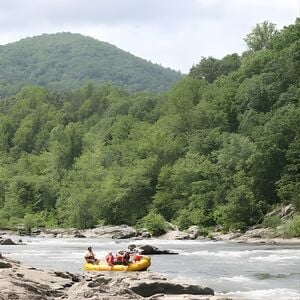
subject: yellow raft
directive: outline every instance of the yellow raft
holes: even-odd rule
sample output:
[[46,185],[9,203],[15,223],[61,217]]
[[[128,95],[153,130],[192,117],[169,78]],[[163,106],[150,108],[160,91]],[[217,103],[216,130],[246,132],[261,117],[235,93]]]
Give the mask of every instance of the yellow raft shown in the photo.
[[87,271],[145,271],[151,264],[151,258],[147,256],[143,256],[141,260],[137,262],[133,262],[128,265],[116,265],[110,266],[104,261],[100,261],[99,265],[95,264],[85,263],[83,267]]

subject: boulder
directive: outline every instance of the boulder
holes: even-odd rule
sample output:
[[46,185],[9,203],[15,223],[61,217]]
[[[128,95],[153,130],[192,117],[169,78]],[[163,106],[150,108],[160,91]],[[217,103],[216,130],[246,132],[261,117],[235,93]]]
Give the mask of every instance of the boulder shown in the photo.
[[83,231],[83,233],[86,237],[90,238],[95,237],[101,237],[117,239],[123,239],[132,238],[137,236],[137,230],[132,227],[125,225],[121,225],[117,226],[99,226],[95,228],[91,229],[87,229]]
[[8,262],[6,262],[2,260],[0,260],[0,269],[7,268],[12,268],[12,264],[11,264]]
[[33,228],[32,230],[31,228],[31,235],[35,235],[36,236],[41,234],[41,230],[37,228]]
[[146,244],[144,245],[139,245],[137,246],[132,244],[128,246],[128,249],[133,252],[139,252],[140,254],[147,255],[167,254],[172,255],[177,254],[179,253],[174,252],[171,250],[161,250],[154,246]]
[[160,274],[149,272],[120,272],[88,273],[84,275],[74,274],[67,272],[62,272],[44,271],[33,268],[24,267],[18,262],[6,259],[0,260],[0,266],[7,269],[1,271],[0,282],[0,299],[13,299],[24,300],[33,299],[37,300],[58,299],[70,299],[74,300],[91,299],[98,300],[110,299],[116,300],[143,299],[148,296],[155,300],[158,294],[161,299],[198,299],[213,300],[214,291],[212,289],[198,285],[191,285],[171,280]]
[[119,231],[121,232],[117,232],[117,233],[112,235],[112,239],[126,239],[131,238],[136,236],[136,232],[125,232]]
[[195,239],[200,235],[199,233],[200,231],[198,226],[194,225],[190,227],[185,231],[189,234],[189,235],[191,239]]
[[285,220],[288,219],[292,218],[295,213],[295,208],[292,203],[288,205],[283,207],[278,207],[272,211],[265,215],[265,217],[273,216],[277,216]]
[[259,229],[255,229],[246,231],[242,236],[244,238],[252,238],[257,239],[270,238],[274,237],[274,233],[272,229],[266,228],[263,228]]
[[282,208],[281,215],[282,219],[288,219],[292,218],[295,213],[295,207],[291,204],[288,205]]
[[140,238],[147,239],[148,239],[152,237],[151,233],[147,231],[143,232],[142,232],[140,236],[142,237]]
[[203,287],[196,285],[190,285],[175,283],[168,281],[147,281],[142,282],[136,282],[129,287],[132,291],[139,295],[143,297],[149,297],[156,294],[160,293],[178,295],[182,294],[199,295],[214,295],[214,291],[207,287]]
[[[116,300],[127,299],[143,299],[146,297],[154,297],[150,299],[155,299],[155,295],[159,295],[162,297],[165,295],[173,295],[173,298],[167,298],[170,299],[177,299],[178,295],[185,295],[186,297],[189,295],[193,298],[183,298],[186,299],[205,299],[203,298],[196,298],[196,295],[207,295],[206,300],[210,299],[210,296],[214,295],[214,291],[212,289],[198,285],[191,285],[170,280],[160,274],[149,272],[131,272],[125,273],[114,272],[102,274],[98,273],[89,278],[74,285],[70,288],[69,295],[72,300],[83,299],[92,295],[97,299],[112,299]],[[97,298],[96,295],[101,295],[102,298]]]
[[178,226],[169,222],[167,222],[167,224],[168,228],[172,231],[178,231],[179,230]]
[[143,239],[147,239],[152,237],[151,233],[146,229],[144,228],[140,228],[142,229],[138,229],[137,234],[137,236],[143,238]]
[[86,236],[79,232],[77,233],[75,233],[74,238],[86,238]]
[[186,232],[181,231],[177,230],[172,230],[170,231],[169,231],[165,234],[161,236],[160,235],[160,239],[173,240],[187,240],[191,239],[191,235]]
[[229,241],[230,240],[236,239],[242,236],[242,233],[238,232],[234,232],[236,233],[231,233],[229,237]]
[[15,241],[14,243],[10,238],[6,239],[5,239],[1,241],[1,245],[16,245]]

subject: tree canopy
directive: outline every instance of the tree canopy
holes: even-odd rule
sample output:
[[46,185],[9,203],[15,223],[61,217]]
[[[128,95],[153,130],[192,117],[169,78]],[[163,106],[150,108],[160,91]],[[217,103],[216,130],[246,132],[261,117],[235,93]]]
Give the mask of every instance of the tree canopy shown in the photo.
[[99,41],[79,34],[63,33],[45,34],[31,38],[26,38],[14,43],[8,44],[0,47],[0,63],[1,67],[0,80],[0,96],[12,94],[19,90],[22,86],[30,84],[35,84],[55,90],[65,91],[77,89],[88,82],[97,83],[112,83],[124,87],[129,91],[136,91],[163,92],[169,89],[172,85],[183,77],[180,72],[175,71],[150,62],[135,56],[116,47],[108,43]]
[[270,36],[266,47],[240,55],[234,54],[226,56],[222,59],[203,58],[199,64],[191,68],[190,74],[180,81],[165,94],[154,94],[147,92],[130,93],[125,89],[111,84],[99,85],[90,83],[74,91],[55,91],[38,86],[27,86],[15,94],[0,100],[0,223],[2,227],[15,225],[30,219],[37,226],[70,226],[80,228],[88,228],[101,224],[114,224],[147,225],[153,232],[160,233],[165,230],[165,220],[173,222],[181,228],[196,225],[205,228],[218,225],[225,229],[244,229],[262,220],[263,215],[274,205],[292,203],[300,210],[299,170],[300,152],[299,144],[300,112],[299,102],[300,96],[300,22],[298,18],[295,23]]
[[251,33],[247,34],[246,38],[244,40],[249,48],[250,50],[257,51],[265,49],[267,49],[270,43],[273,36],[273,35],[277,33],[276,26],[275,24],[267,21],[265,21],[260,24],[257,24],[253,29]]

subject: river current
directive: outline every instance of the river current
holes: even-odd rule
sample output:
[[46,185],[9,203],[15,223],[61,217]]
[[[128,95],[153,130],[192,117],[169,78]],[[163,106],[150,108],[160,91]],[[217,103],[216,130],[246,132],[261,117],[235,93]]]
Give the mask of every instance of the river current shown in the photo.
[[[93,238],[94,239],[22,237],[23,242],[27,245],[0,246],[0,251],[3,255],[20,261],[26,265],[49,270],[56,270],[82,273],[83,256],[88,246],[92,246],[98,258],[104,258],[109,250],[115,252],[121,249],[127,249],[128,244],[148,244],[156,246],[162,250],[166,249],[176,251],[180,255],[152,255],[151,271],[162,273],[169,277],[184,282],[204,285],[214,289],[217,294],[239,297],[237,299],[258,300],[300,300],[300,246],[238,244],[231,242],[219,242],[195,240],[182,241],[152,240],[139,241],[131,240],[117,240]],[[13,240],[17,241],[21,238],[12,236]]]

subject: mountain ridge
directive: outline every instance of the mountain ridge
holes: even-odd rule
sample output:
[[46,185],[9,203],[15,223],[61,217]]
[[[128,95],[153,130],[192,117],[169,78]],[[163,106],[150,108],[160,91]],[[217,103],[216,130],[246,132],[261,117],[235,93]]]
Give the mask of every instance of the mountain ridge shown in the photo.
[[76,33],[64,32],[52,34],[44,34],[37,36],[25,38],[15,42],[0,46],[0,66],[2,71],[0,75],[0,83],[5,86],[13,84],[20,85],[35,84],[59,90],[65,90],[76,89],[88,82],[99,83],[109,82],[123,87],[132,92],[141,91],[158,92],[163,92],[169,89],[172,85],[183,77],[182,73],[158,65],[136,56],[113,45],[107,42],[98,41],[97,39]]

